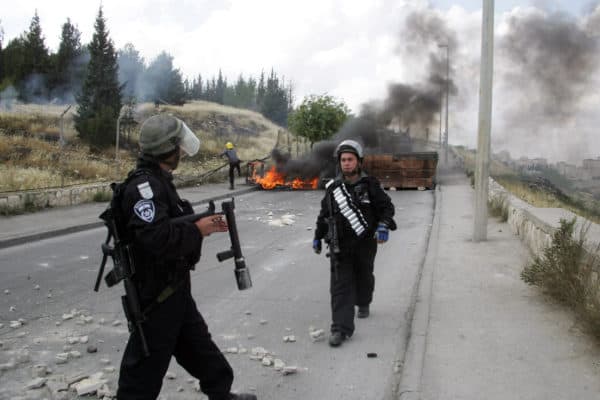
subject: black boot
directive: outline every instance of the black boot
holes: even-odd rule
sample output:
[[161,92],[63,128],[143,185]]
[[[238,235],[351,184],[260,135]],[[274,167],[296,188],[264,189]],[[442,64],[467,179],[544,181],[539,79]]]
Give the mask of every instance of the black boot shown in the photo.
[[368,305],[366,306],[360,306],[358,307],[357,318],[365,318],[369,317],[370,313],[369,307]]
[[329,345],[332,347],[337,347],[341,345],[343,341],[345,341],[347,337],[344,333],[337,331],[333,332],[332,332],[329,338]]

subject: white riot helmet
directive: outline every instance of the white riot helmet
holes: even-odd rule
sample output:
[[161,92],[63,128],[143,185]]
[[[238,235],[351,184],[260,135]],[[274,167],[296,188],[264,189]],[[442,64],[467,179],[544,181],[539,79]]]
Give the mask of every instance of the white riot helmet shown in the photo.
[[169,153],[173,151],[178,147],[182,150],[189,156],[193,156],[198,152],[200,145],[200,141],[185,123],[176,117],[166,114],[160,114],[148,118],[143,124],[140,131],[140,137],[139,142],[142,152],[153,156],[157,156]]
[[349,152],[355,154],[359,160],[363,160],[363,149],[361,145],[357,141],[353,140],[345,140],[340,142],[335,151],[335,156],[338,161],[341,154],[345,152]]

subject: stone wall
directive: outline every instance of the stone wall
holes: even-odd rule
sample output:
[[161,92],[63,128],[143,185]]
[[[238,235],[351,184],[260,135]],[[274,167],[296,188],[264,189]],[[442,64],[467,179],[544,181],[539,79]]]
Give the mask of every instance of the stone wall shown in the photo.
[[25,210],[39,209],[49,207],[54,207],[69,206],[94,201],[94,196],[99,193],[103,193],[107,196],[112,192],[108,183],[93,183],[95,184],[84,185],[62,188],[38,190],[32,190],[0,194],[0,210],[9,213]]

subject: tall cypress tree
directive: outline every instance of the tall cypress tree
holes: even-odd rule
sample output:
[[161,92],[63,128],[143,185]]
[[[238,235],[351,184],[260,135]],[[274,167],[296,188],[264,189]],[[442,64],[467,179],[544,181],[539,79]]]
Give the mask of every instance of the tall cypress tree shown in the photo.
[[143,96],[142,83],[146,68],[144,61],[139,52],[132,43],[128,43],[118,52],[119,82],[123,87],[123,91],[122,95],[127,102],[134,100],[141,100]]
[[62,26],[61,40],[58,51],[55,57],[55,62],[53,75],[51,84],[52,88],[52,97],[57,97],[65,102],[71,102],[74,98],[75,93],[78,93],[81,88],[84,70],[81,65],[83,51],[80,39],[81,34],[75,25],[74,27],[69,18]]
[[47,94],[46,77],[50,69],[50,60],[48,50],[45,45],[44,39],[41,28],[39,17],[36,10],[30,24],[29,31],[26,32],[24,44],[24,63],[20,74],[23,79],[19,83],[21,96],[25,101],[44,100],[47,98]]
[[1,19],[0,22],[0,90],[2,90],[2,87],[4,79],[4,71],[3,52],[3,47],[4,31],[1,25]]
[[114,143],[117,119],[121,108],[121,88],[118,82],[118,70],[117,59],[112,40],[109,39],[104,16],[100,6],[95,23],[95,32],[91,42],[88,46],[90,55],[90,59],[87,69],[87,74],[83,85],[81,94],[78,98],[78,107],[75,119],[75,126],[81,138],[89,144],[92,149],[104,148]]

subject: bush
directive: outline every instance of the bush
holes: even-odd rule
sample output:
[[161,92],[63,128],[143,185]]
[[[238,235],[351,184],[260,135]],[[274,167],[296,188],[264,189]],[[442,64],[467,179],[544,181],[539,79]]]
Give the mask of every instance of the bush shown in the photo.
[[536,257],[531,264],[527,265],[521,273],[521,277],[526,283],[540,287],[554,298],[563,303],[573,308],[594,335],[600,338],[600,288],[598,276],[600,269],[597,254],[589,254],[584,248],[586,229],[582,229],[577,239],[572,238],[576,219],[568,221],[561,219],[560,226],[553,235],[552,243],[544,252],[542,257]]

